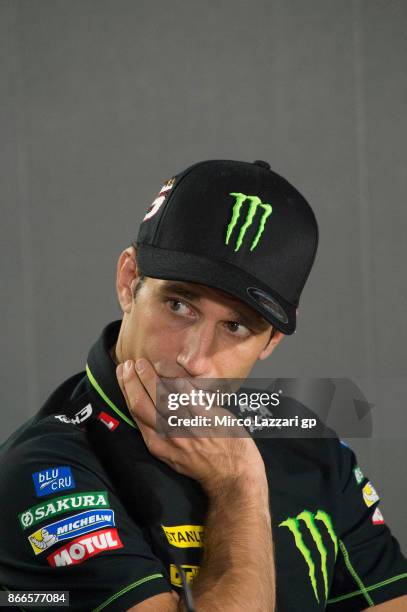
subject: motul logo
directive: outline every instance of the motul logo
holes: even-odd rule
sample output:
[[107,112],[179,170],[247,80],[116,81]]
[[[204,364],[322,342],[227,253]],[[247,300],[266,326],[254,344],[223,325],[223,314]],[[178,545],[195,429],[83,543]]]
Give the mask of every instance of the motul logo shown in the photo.
[[123,545],[118,535],[117,529],[113,528],[100,530],[93,534],[79,537],[73,540],[67,545],[60,548],[47,557],[49,564],[53,567],[65,566],[75,564],[79,564],[91,557],[96,555],[106,550],[122,548]]

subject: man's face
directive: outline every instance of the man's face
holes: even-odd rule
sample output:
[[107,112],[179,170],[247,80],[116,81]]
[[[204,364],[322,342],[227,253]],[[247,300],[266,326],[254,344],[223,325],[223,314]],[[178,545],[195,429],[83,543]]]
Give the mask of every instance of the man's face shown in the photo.
[[[277,331],[271,340],[272,326],[248,306],[224,292],[194,283],[146,278],[138,289],[135,300],[132,294],[139,280],[137,271],[133,277],[127,276],[131,291],[126,291],[120,280],[120,259],[118,273],[118,292],[124,315],[116,350],[119,360],[145,358],[151,362],[160,377],[246,378],[257,359],[267,357],[284,335]],[[128,260],[124,265],[131,265]]]

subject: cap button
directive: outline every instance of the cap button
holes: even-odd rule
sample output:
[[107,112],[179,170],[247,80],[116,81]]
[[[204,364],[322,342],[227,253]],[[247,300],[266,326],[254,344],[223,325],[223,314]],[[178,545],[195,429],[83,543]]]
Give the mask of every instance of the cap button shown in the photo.
[[270,170],[270,164],[268,162],[261,160],[255,160],[253,163],[257,165],[267,169]]

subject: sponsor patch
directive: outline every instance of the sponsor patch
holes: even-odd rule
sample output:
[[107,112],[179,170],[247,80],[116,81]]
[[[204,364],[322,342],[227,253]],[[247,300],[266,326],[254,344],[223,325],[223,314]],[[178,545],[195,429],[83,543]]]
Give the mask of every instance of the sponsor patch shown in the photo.
[[353,471],[357,484],[360,484],[364,479],[364,475],[362,471],[359,466],[356,466]]
[[204,527],[199,525],[187,525],[167,526],[161,525],[169,543],[178,548],[190,548],[195,547],[199,548],[203,547],[203,535]]
[[[193,565],[180,565],[184,573],[187,583],[192,583],[198,574],[199,570],[199,566]],[[170,564],[170,581],[172,585],[183,588],[181,575],[176,565],[174,564]]]
[[72,473],[70,466],[58,466],[56,467],[52,467],[32,474],[34,484],[37,497],[54,494],[59,491],[75,488],[76,485]]
[[48,556],[47,560],[50,566],[56,567],[80,564],[89,558],[99,554],[103,551],[124,548],[118,534],[117,529],[103,529],[91,535],[78,537],[68,544],[58,549]]
[[92,416],[93,408],[92,410],[92,405],[89,403],[79,411],[72,417],[68,417],[68,416],[64,414],[54,415],[54,417],[62,422],[69,424],[78,425],[82,423]]
[[143,219],[143,221],[147,220],[154,216],[158,211],[164,202],[173,186],[176,180],[173,178],[165,182],[158,195],[149,207]]
[[103,411],[101,411],[97,417],[97,419],[101,421],[110,431],[114,431],[118,426],[119,425],[119,421],[111,416],[107,413]]
[[[336,559],[338,552],[338,538],[335,532],[331,516],[323,510],[319,509],[315,513],[305,509],[295,517],[289,517],[280,523],[278,527],[285,527],[292,534],[293,542],[303,556],[304,560],[308,567],[308,574],[315,597],[319,604],[321,600],[326,601],[328,597],[329,587],[328,552]],[[321,579],[317,579],[317,572],[321,571],[324,590],[321,593]],[[305,540],[303,536],[307,531],[311,539]]]
[[372,516],[372,523],[375,525],[384,524],[384,518],[379,508],[377,506]]
[[114,526],[114,510],[106,509],[108,510],[89,510],[66,518],[45,526],[31,534],[28,539],[36,555],[41,553],[59,541],[68,539],[94,531],[103,527]]
[[[235,200],[231,211],[229,224],[228,224],[225,237],[225,245],[234,246],[234,252],[238,252],[244,242],[249,246],[249,239],[246,233],[249,228],[254,225],[256,233],[250,244],[250,252],[255,249],[263,235],[268,218],[272,213],[273,208],[270,204],[262,202],[260,198],[256,195],[248,195],[238,192],[233,192],[229,194]],[[241,219],[243,222],[238,230]],[[256,215],[259,210],[260,216]]]
[[363,498],[367,506],[369,507],[371,506],[380,499],[379,496],[373,486],[371,482],[370,481],[362,488]]
[[22,528],[26,529],[50,517],[58,515],[67,512],[86,508],[109,507],[107,491],[91,491],[76,494],[68,495],[52,499],[48,501],[29,508],[22,513],[18,515],[19,520]]

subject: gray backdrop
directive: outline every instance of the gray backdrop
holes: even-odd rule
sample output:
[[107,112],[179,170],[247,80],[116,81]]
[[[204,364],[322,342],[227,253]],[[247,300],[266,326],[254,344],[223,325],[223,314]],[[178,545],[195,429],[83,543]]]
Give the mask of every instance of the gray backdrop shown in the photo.
[[[406,247],[406,102],[407,3],[402,0],[171,0],[1,0],[0,67],[2,242],[2,399],[1,440],[35,411],[59,382],[83,368],[89,348],[107,322],[120,316],[114,288],[117,257],[136,235],[139,221],[166,178],[195,161],[208,158],[265,159],[304,193],[316,211],[321,234],[318,258],[302,301],[297,334],[285,340],[271,359],[256,367],[257,376],[405,377]],[[407,550],[405,523],[406,485],[404,466],[407,457],[404,429],[396,437],[351,440],[360,463],[381,494],[383,515]],[[380,407],[382,419],[386,419],[386,401]]]

